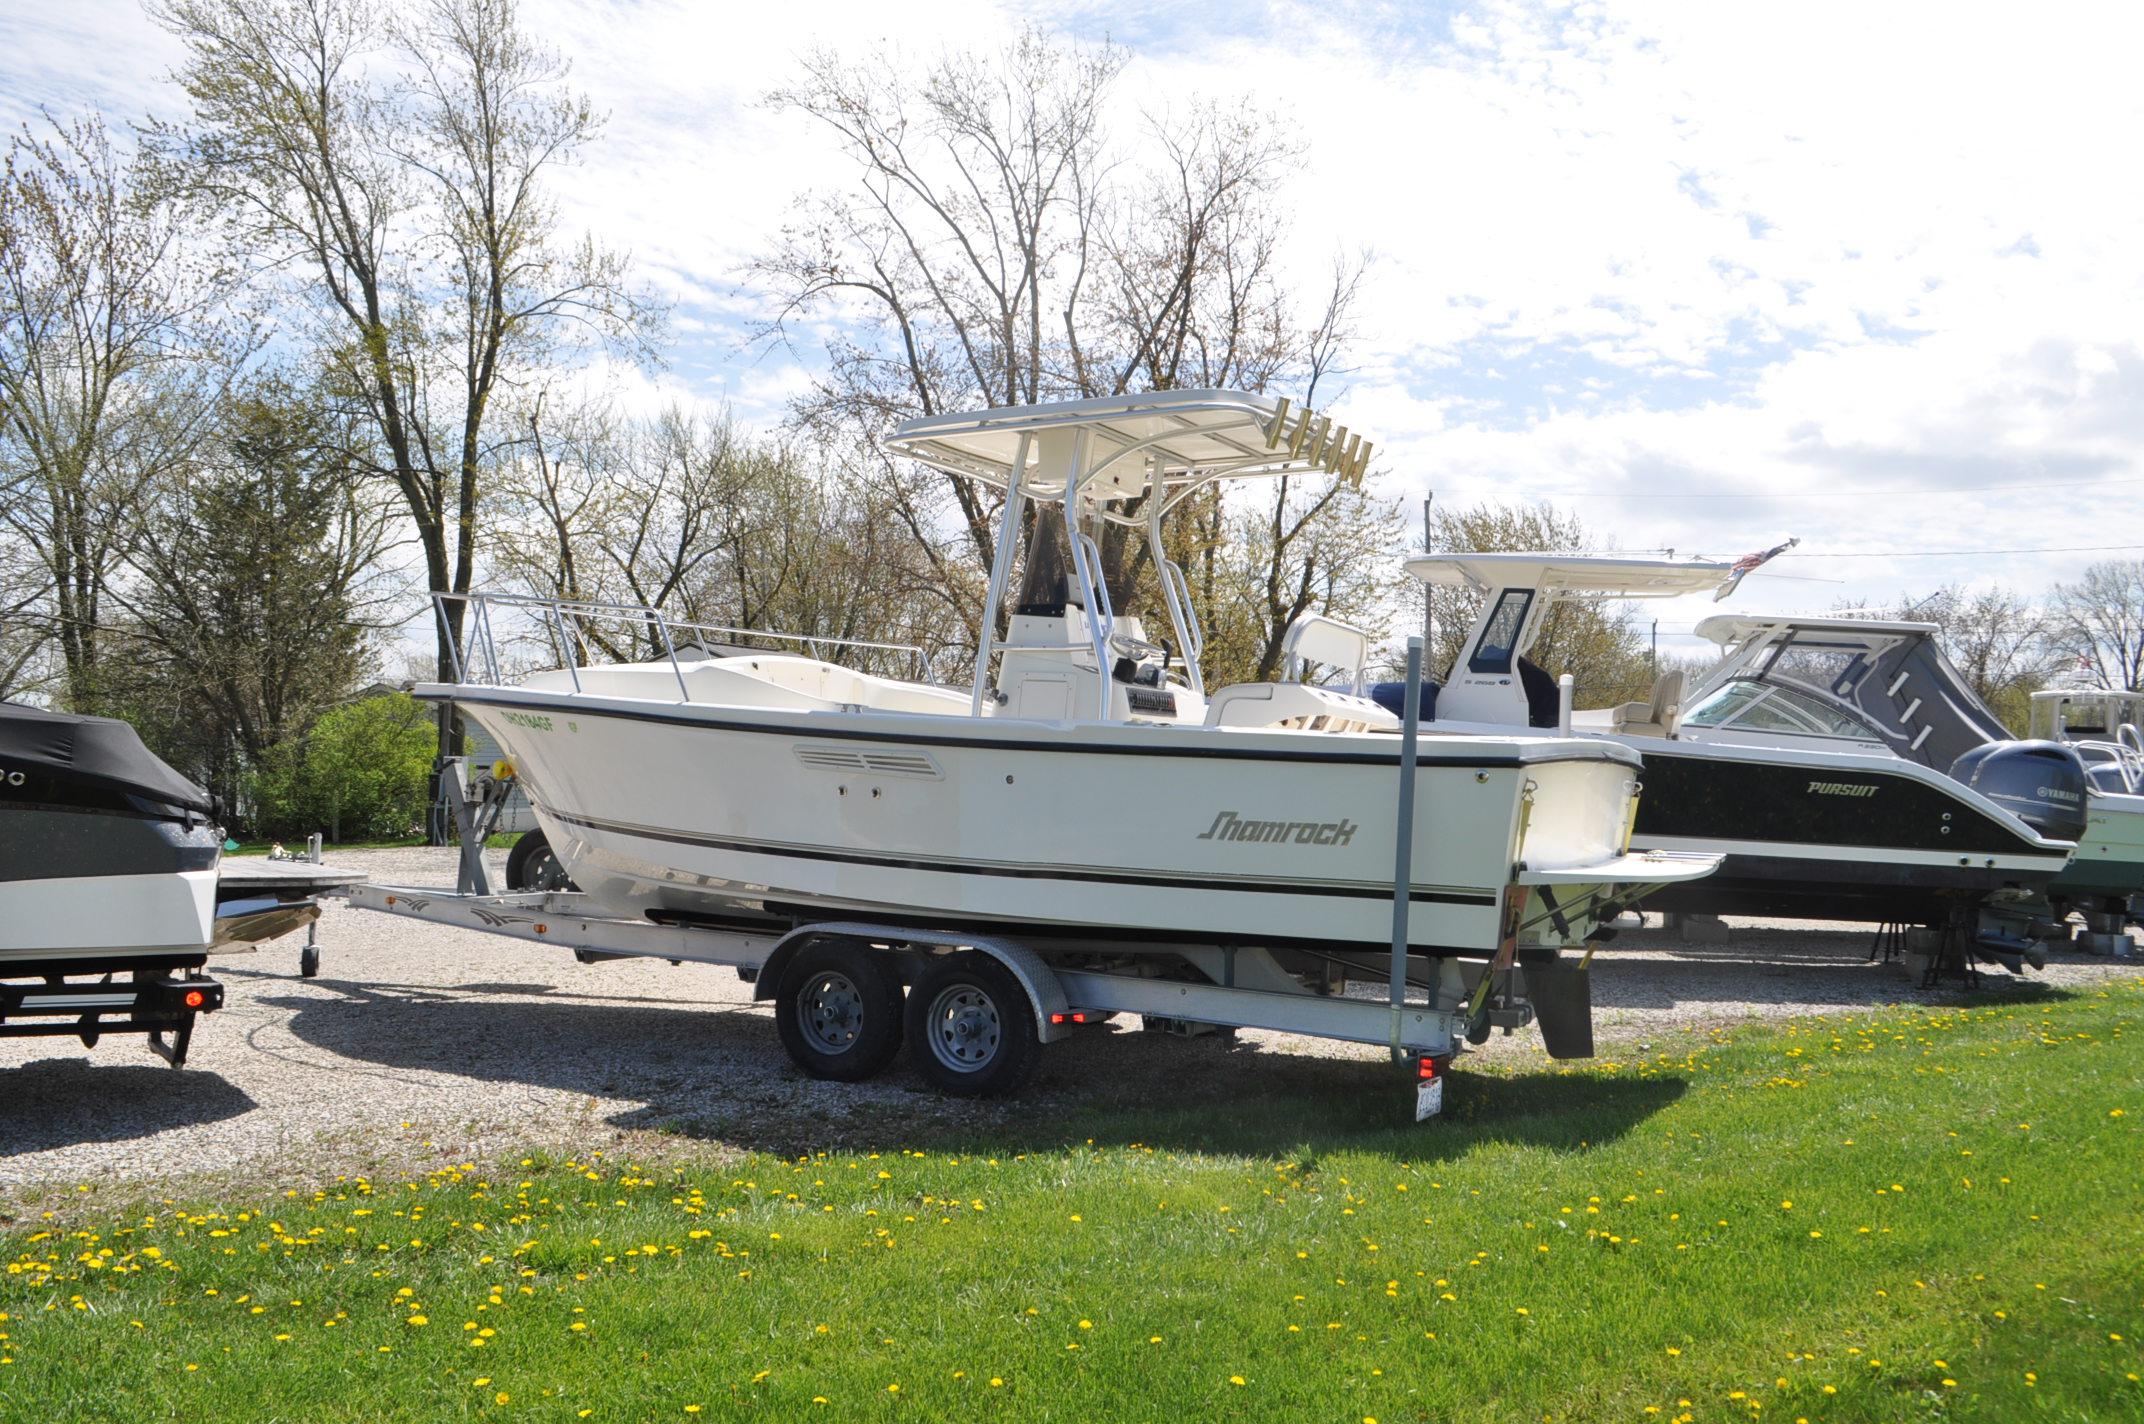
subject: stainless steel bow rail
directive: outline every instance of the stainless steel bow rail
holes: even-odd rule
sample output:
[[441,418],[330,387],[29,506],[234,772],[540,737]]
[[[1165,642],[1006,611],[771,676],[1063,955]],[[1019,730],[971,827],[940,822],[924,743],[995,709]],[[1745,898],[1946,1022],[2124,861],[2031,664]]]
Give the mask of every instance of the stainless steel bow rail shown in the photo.
[[793,633],[677,619],[651,606],[474,591],[468,593],[434,592],[432,598],[438,627],[450,630],[449,605],[460,604],[465,614],[460,633],[445,639],[456,683],[499,686],[508,682],[510,657],[502,662],[498,613],[518,614],[536,629],[578,692],[585,650],[607,640],[591,632],[592,625],[608,624],[629,634],[636,648],[643,637],[652,660],[667,660],[676,676],[681,701],[691,701],[679,653],[715,652],[718,644],[745,645],[754,640],[800,650],[827,662],[837,653],[896,654],[908,663],[908,676],[929,680],[930,656],[920,645],[818,634]]

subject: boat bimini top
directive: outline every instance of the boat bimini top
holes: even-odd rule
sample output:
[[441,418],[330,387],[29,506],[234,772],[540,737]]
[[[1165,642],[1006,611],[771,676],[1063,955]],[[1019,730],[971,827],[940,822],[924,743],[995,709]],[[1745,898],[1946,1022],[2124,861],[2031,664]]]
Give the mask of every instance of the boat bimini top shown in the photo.
[[[902,423],[882,441],[893,452],[1006,491],[977,650],[971,709],[980,715],[990,694],[992,657],[1002,658],[996,696],[1017,715],[1073,715],[1073,695],[1094,697],[1093,714],[1107,721],[1172,701],[1162,681],[1168,659],[1133,618],[1120,618],[1112,607],[1096,531],[1106,522],[1144,531],[1193,697],[1205,695],[1199,664],[1204,640],[1184,573],[1168,556],[1161,535],[1162,519],[1198,489],[1217,482],[1320,473],[1360,485],[1373,445],[1327,417],[1285,399],[1218,389],[1150,393],[922,417]],[[1333,620],[1311,617],[1290,630],[1288,651],[1323,662],[1352,655],[1358,685],[1370,638]],[[996,636],[1029,502],[1059,506],[1065,558],[1058,554],[1056,532],[1038,523],[1023,593],[1016,601],[1010,638]],[[1061,568],[1054,597],[1031,597],[1039,568]]]

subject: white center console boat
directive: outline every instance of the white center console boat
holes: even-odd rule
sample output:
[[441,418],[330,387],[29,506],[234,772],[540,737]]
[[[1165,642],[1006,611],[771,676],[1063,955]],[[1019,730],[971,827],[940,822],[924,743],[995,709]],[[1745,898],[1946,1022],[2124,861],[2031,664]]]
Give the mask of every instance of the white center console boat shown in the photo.
[[[739,650],[653,612],[473,594],[459,680],[415,689],[420,697],[453,700],[499,742],[583,905],[645,922],[771,933],[814,924],[868,922],[882,943],[906,925],[939,949],[966,937],[1006,936],[1050,963],[1217,985],[1267,982],[1285,994],[1343,986],[1349,966],[1383,966],[1397,934],[1414,983],[1453,1002],[1474,980],[1437,964],[1527,954],[1544,963],[1651,888],[1708,874],[1715,856],[1630,854],[1640,756],[1628,747],[1519,728],[1425,740],[1409,767],[1397,717],[1357,693],[1291,682],[1206,688],[1190,585],[1159,537],[1166,517],[1194,492],[1218,482],[1310,475],[1361,478],[1370,448],[1326,419],[1264,396],[1192,390],[916,419],[888,437],[891,450],[1005,494],[972,685],[959,689],[854,670],[806,653]],[[1146,538],[1173,647],[1113,605],[1098,535],[1110,523]],[[578,624],[600,617],[635,623],[653,656],[622,665],[580,665]],[[500,626],[518,615],[543,631],[562,666],[522,677],[502,673]],[[1295,648],[1352,648],[1358,690],[1369,639],[1314,617],[1290,632]],[[1397,810],[1411,778],[1413,815],[1403,828]]]

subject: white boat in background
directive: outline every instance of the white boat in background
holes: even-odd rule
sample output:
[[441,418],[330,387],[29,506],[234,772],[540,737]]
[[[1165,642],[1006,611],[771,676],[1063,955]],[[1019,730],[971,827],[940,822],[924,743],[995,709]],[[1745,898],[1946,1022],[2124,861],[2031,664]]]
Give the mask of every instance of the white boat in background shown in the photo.
[[[891,451],[1006,492],[972,685],[962,690],[855,670],[806,652],[706,650],[752,635],[680,625],[653,611],[474,594],[458,681],[417,687],[417,696],[454,702],[498,740],[570,880],[607,911],[705,926],[857,920],[1020,936],[1022,943],[1093,954],[1176,952],[1157,972],[1188,972],[1203,949],[1255,947],[1290,975],[1392,946],[1396,887],[1405,894],[1405,946],[1412,956],[1488,958],[1513,945],[1554,953],[1654,887],[1709,873],[1714,856],[1629,853],[1640,757],[1628,747],[1528,731],[1424,740],[1414,770],[1404,771],[1397,719],[1363,695],[1291,682],[1205,688],[1189,585],[1159,538],[1165,517],[1194,492],[1219,482],[1314,474],[1361,478],[1370,447],[1325,419],[1272,398],[1221,391],[1183,391],[923,418],[887,438]],[[1172,646],[1112,606],[1097,535],[1106,522],[1143,534],[1160,579]],[[578,665],[576,628],[594,618],[638,625],[654,656],[620,665]],[[501,630],[517,616],[549,638],[563,666],[528,677],[501,675]],[[1315,616],[1289,630],[1290,647],[1320,659],[1352,658],[1358,687],[1369,638]],[[1412,860],[1397,877],[1400,788],[1413,776]],[[1015,595],[1012,574],[1030,513],[1037,531]]]

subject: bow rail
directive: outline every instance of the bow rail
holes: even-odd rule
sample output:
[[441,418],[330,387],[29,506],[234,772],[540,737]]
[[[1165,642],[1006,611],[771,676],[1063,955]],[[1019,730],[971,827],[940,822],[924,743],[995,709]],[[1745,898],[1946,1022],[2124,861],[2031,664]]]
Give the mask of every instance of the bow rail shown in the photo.
[[[511,657],[502,663],[500,621],[517,617],[541,632],[540,645],[547,645],[580,691],[579,671],[592,647],[622,661],[636,661],[643,645],[653,660],[667,660],[677,678],[681,701],[690,701],[679,652],[725,655],[724,645],[741,646],[750,641],[780,644],[826,662],[837,662],[840,654],[864,655],[857,661],[885,667],[906,662],[906,675],[924,683],[930,680],[930,656],[921,645],[819,634],[795,633],[678,619],[650,606],[479,591],[460,593],[434,591],[431,595],[438,626],[446,632],[452,670],[457,684],[506,686]],[[449,604],[461,604],[465,615],[458,635],[449,617]],[[627,643],[627,657],[616,657],[621,632]]]

